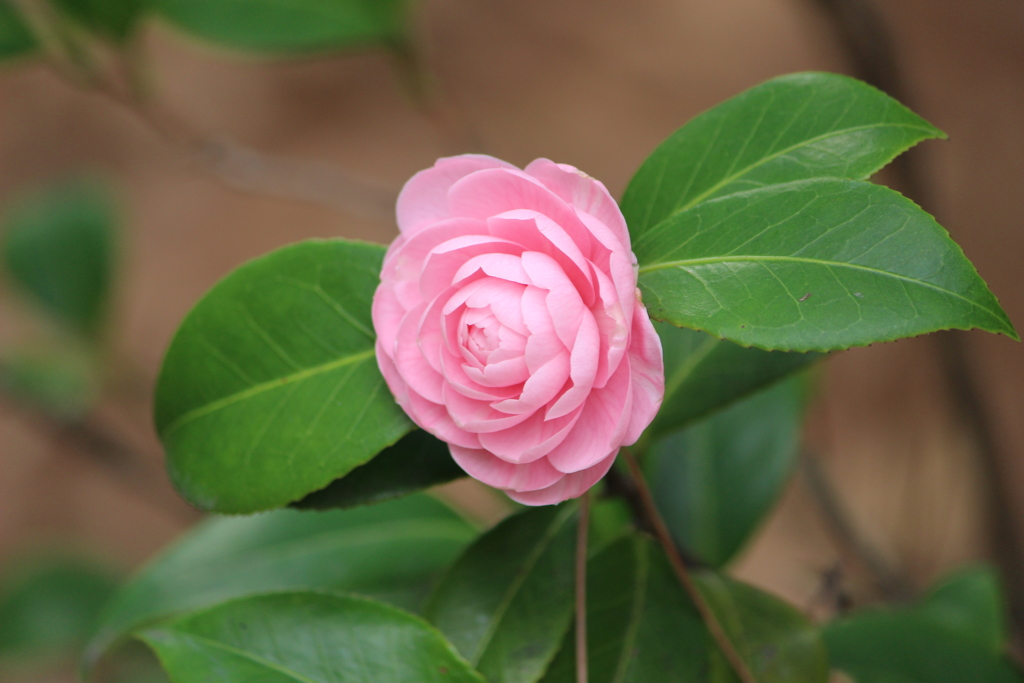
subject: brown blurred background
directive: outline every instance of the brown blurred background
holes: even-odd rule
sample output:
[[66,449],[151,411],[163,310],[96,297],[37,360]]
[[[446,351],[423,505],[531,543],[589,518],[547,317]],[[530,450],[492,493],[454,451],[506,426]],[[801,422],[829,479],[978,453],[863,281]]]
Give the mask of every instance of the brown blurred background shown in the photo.
[[[440,155],[467,151],[468,144],[522,166],[540,155],[575,165],[605,182],[616,196],[653,146],[695,114],[774,75],[803,70],[856,71],[827,14],[813,0],[421,0],[417,30],[444,101],[430,112],[415,104],[386,54],[367,53],[285,61],[247,58],[190,41],[159,24],[147,26],[144,44],[154,57],[155,88],[161,102],[196,129],[276,156],[335,164],[392,189]],[[127,571],[156,552],[196,518],[163,479],[160,450],[150,428],[148,395],[166,345],[184,314],[217,279],[247,259],[303,237],[343,236],[389,242],[397,228],[369,204],[353,203],[356,215],[319,204],[233,190],[132,113],[103,97],[77,89],[37,64],[0,68],[0,208],[18,193],[74,170],[100,171],[114,181],[124,210],[124,243],[114,328],[117,354],[139,378],[97,412],[95,422],[148,457],[142,469],[106,466],[9,409],[0,412],[0,566],[40,547],[71,546],[87,550]],[[839,353],[825,364],[822,394],[808,425],[808,440],[864,539],[919,589],[955,564],[986,557],[1007,543],[1024,544],[1024,534],[993,536],[987,514],[995,498],[975,441],[951,398],[933,337]],[[948,142],[924,142],[919,159],[930,197],[920,199],[954,235],[1020,328],[1024,327],[1024,3],[1014,0],[876,0],[903,73],[906,103],[951,135]],[[865,568],[841,548],[798,475],[761,535],[738,562],[737,573],[810,609],[820,597],[824,575],[839,566],[848,591],[867,593]],[[1016,530],[1024,530],[1024,450],[1024,347],[1002,338],[973,332],[964,339],[991,423],[999,475]],[[0,310],[0,342],[4,331],[22,312]],[[475,505],[473,493],[460,484],[455,494]]]

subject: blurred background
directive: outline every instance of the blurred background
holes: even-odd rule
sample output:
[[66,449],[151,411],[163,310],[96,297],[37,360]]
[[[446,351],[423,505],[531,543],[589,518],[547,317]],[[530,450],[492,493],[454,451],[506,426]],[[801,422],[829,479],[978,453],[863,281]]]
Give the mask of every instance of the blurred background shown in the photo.
[[[0,399],[0,591],[12,591],[43,564],[58,574],[72,557],[92,596],[130,572],[201,517],[173,493],[150,420],[150,397],[163,353],[182,317],[208,288],[241,262],[298,239],[342,236],[388,243],[396,233],[390,203],[405,179],[443,155],[479,150],[522,166],[538,156],[572,164],[604,182],[616,197],[655,145],[696,114],[770,77],[803,70],[837,71],[871,78],[950,135],[949,142],[925,142],[907,165],[881,177],[932,211],[963,247],[1019,329],[1024,325],[1024,5],[1018,0],[875,0],[865,16],[863,0],[560,0],[419,0],[413,10],[417,65],[379,48],[275,59],[214,47],[153,18],[142,25],[136,49],[150,60],[142,84],[158,107],[143,112],[32,59],[0,62],[0,225],[12,230],[33,195],[59,184],[115,225],[116,246],[102,383],[81,357],[89,354],[19,296],[10,278],[0,280],[0,356],[10,367]],[[1013,599],[1024,590],[1024,405],[1024,348],[1002,337],[973,333],[931,336],[840,353],[821,365],[820,390],[806,423],[805,462],[763,530],[734,566],[734,573],[824,617],[838,604],[913,594],[954,566],[988,557],[999,563]],[[485,521],[501,516],[504,504],[467,481],[444,492]],[[66,663],[40,672],[0,659],[0,680],[74,680]],[[26,383],[46,386],[46,407],[17,389]]]

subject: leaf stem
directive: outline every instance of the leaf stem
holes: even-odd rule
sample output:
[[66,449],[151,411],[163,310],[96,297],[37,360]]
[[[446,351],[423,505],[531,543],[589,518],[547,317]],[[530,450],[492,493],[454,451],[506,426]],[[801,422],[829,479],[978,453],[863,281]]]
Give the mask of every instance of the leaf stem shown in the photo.
[[650,490],[635,458],[627,449],[622,449],[622,454],[628,465],[645,512],[657,539],[663,548],[680,583],[691,599],[714,640],[742,683],[758,683],[741,657],[716,616],[700,592],[687,569],[664,521],[657,508]]
[[587,599],[587,588],[586,588],[590,497],[588,491],[581,496],[578,526],[575,563],[575,605],[576,609],[575,630],[577,683],[588,683],[587,615],[586,603]]

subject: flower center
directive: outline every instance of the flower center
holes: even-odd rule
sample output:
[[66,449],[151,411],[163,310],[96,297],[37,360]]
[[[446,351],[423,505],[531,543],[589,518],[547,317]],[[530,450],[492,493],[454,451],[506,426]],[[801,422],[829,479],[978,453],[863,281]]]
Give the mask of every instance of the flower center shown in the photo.
[[488,308],[470,308],[465,311],[460,329],[460,344],[463,356],[470,366],[481,368],[522,355],[525,347],[525,338],[514,330],[502,324]]

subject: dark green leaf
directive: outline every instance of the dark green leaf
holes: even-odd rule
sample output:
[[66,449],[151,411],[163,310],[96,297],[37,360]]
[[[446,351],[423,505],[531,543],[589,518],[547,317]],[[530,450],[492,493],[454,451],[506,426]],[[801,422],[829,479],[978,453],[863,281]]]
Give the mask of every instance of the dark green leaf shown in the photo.
[[17,9],[11,4],[11,0],[0,0],[0,61],[24,55],[35,50],[37,46],[34,36]]
[[1024,677],[1004,654],[1007,645],[1001,606],[1003,599],[991,570],[980,569],[960,574],[945,582],[920,604],[906,609],[865,611],[833,622],[826,627],[825,634],[833,667],[850,675],[859,683],[944,683],[964,681],[974,683],[1020,683]]
[[718,339],[705,333],[664,323],[654,323],[661,340],[664,353],[666,384],[663,404],[649,431],[651,436],[666,434],[771,384],[786,376],[804,368],[823,356],[812,353],[790,353],[749,348]]
[[659,146],[635,174],[623,198],[622,209],[635,240],[661,222],[704,201],[742,191],[804,179],[829,177],[855,179],[867,178],[908,148],[927,138],[945,137],[943,133],[885,94],[860,81],[834,74],[800,73],[772,79],[741,94],[696,117]]
[[[730,579],[723,575],[705,571],[695,574],[694,578],[699,589],[753,674],[760,683],[825,682],[828,677],[828,659],[826,649],[819,630],[792,606],[750,585]],[[713,653],[718,663],[712,662],[712,670],[726,670],[729,664],[716,646]]]
[[656,442],[650,450],[645,465],[656,501],[675,538],[690,554],[715,567],[722,566],[738,552],[777,500],[791,473],[796,459],[806,390],[804,377],[796,377],[754,396],[708,419]]
[[92,31],[118,42],[124,41],[131,35],[139,20],[150,4],[150,0],[56,0],[56,5]]
[[977,565],[960,571],[941,582],[918,608],[919,613],[924,614],[966,638],[976,639],[980,645],[994,652],[1001,652],[1007,641],[1004,607],[1005,599],[995,569],[989,566]]
[[477,540],[451,568],[428,602],[427,618],[442,631],[459,651],[493,683],[526,683],[538,680],[557,650],[571,619],[574,587],[574,560],[577,508],[574,503],[555,507],[535,508],[508,518]]
[[850,675],[859,683],[949,683],[953,682],[1022,683],[1024,676],[1011,663],[1006,655],[1007,637],[1001,605],[1004,601],[991,569],[979,568],[959,573],[947,580],[919,604],[900,609],[874,609],[852,614],[825,627],[825,638],[833,667]]
[[105,610],[84,658],[86,667],[92,667],[109,647],[131,631],[165,616],[248,594],[282,589],[323,588],[354,591],[413,608],[421,603],[436,576],[476,534],[473,528],[447,506],[425,495],[416,495],[375,506],[319,513],[284,510],[249,517],[219,518],[207,521],[147,567],[118,594]]
[[113,266],[115,212],[111,198],[97,184],[76,179],[57,184],[15,206],[7,215],[4,254],[7,267],[16,281],[50,313],[90,337],[97,333],[107,307]]
[[378,502],[410,493],[466,476],[464,471],[452,460],[447,444],[419,429],[409,433],[395,444],[385,449],[367,463],[356,468],[344,477],[294,503],[293,507],[313,509],[343,508]]
[[1018,338],[1010,321],[962,251],[932,217],[893,190],[859,181],[820,179],[771,186],[710,201],[676,215],[643,234],[633,243],[640,265],[639,284],[651,318],[699,329],[741,344],[781,350],[826,351],[945,329],[979,328]]
[[405,40],[408,28],[409,0],[260,0],[154,0],[162,14],[181,29],[212,42],[231,48],[273,53],[301,53],[356,48],[377,45],[397,45]]
[[0,600],[0,657],[15,657],[20,658],[69,656],[84,643],[102,606],[117,587],[116,580],[109,573],[83,561],[67,559],[42,563],[20,572],[20,576],[7,580]]
[[[732,683],[735,678],[658,546],[642,536],[631,536],[615,543],[591,559],[588,565],[588,653],[590,683],[649,683],[656,680],[677,683]],[[694,578],[759,683],[824,683],[827,677],[826,655],[817,631],[790,606],[747,585],[709,573],[699,573]],[[575,683],[575,642],[570,635],[544,678],[542,683]]]
[[377,367],[370,310],[385,247],[341,240],[305,242],[280,249],[242,266],[216,285],[188,315],[174,338],[163,365],[156,391],[156,426],[167,451],[171,478],[185,497],[203,509],[225,512],[251,512],[285,505],[322,488],[362,464],[413,428],[391,395]]
[[250,597],[228,602],[144,632],[141,637],[155,650],[174,683],[256,683],[378,683],[385,681],[408,683],[484,683],[484,679],[470,668],[438,632],[417,617],[387,605],[359,597],[313,592],[297,592]]

